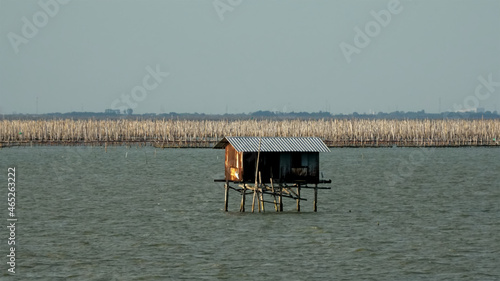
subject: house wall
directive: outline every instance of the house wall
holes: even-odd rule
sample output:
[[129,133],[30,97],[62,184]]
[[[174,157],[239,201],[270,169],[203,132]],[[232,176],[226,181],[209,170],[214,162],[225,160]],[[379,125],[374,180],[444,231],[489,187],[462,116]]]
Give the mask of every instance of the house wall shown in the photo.
[[308,183],[314,183],[319,181],[319,153],[315,152],[292,152],[288,153],[281,153],[280,158],[280,173],[279,178],[283,181],[289,182],[293,182],[298,180],[302,181],[306,181]]
[[261,178],[263,183],[270,183],[270,179],[272,176],[274,180],[279,177],[279,173],[280,153],[276,152],[261,152],[259,157],[257,152],[245,152],[243,155],[243,164],[246,172],[244,175],[244,180],[250,182],[255,182],[255,176],[256,162],[258,157],[259,159],[259,166],[258,168],[261,174]]
[[[283,153],[279,152],[261,152],[259,159],[259,169],[263,183],[270,183],[271,176],[276,183],[279,181],[291,183],[298,180],[307,182],[308,183],[316,183],[319,179],[319,153],[315,152],[311,153],[295,152],[288,152]],[[242,156],[242,167],[240,174],[245,182],[254,182],[257,156],[257,152],[245,152]]]
[[236,151],[232,145],[227,145],[225,149],[225,179],[231,181],[242,181],[244,172],[243,171],[243,153]]

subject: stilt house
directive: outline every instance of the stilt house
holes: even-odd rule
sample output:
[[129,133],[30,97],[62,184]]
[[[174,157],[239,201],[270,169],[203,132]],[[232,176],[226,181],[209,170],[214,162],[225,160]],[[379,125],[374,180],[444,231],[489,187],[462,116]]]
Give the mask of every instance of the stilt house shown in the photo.
[[259,159],[258,170],[261,174],[260,182],[269,184],[271,177],[274,182],[287,183],[306,183],[316,184],[320,182],[319,161],[319,152],[330,152],[328,148],[320,138],[314,137],[226,137],[214,146],[215,149],[225,149],[225,180],[232,182],[247,182],[251,183],[255,182],[257,159]]

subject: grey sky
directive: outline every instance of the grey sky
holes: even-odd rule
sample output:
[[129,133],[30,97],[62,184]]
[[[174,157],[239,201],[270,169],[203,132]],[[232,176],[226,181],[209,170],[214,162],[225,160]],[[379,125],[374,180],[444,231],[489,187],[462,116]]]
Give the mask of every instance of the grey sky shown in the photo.
[[[199,0],[116,1],[74,0],[66,4],[49,0],[32,1],[0,0],[0,113],[35,113],[37,96],[39,113],[78,111],[97,111],[124,106],[123,99],[128,97],[136,113],[188,112],[225,113],[251,112],[258,110],[291,111],[329,111],[337,113],[392,111],[396,110],[438,112],[440,97],[442,111],[474,106],[477,102],[488,110],[500,110],[500,86],[481,86],[481,96],[474,93],[480,83],[478,76],[500,83],[500,0],[442,0],[400,1],[398,14],[392,14],[385,27],[378,23],[380,30],[372,29],[373,36],[368,44],[346,59],[340,47],[343,42],[355,47],[356,26],[365,31],[366,25],[375,20],[371,13],[387,9],[396,0],[343,1],[321,0]],[[39,30],[23,36],[24,17]],[[155,79],[150,73],[158,68],[162,74]],[[39,3],[52,3],[47,12]],[[231,9],[217,12],[214,5]]]

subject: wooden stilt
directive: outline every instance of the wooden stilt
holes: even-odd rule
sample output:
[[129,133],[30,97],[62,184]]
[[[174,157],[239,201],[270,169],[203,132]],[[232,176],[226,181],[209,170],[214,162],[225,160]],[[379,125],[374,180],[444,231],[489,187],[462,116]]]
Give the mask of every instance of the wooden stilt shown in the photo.
[[[255,201],[257,194],[258,184],[259,166],[260,152],[262,140],[262,136],[259,141],[259,149],[257,155],[256,163],[255,176],[255,181],[253,198],[252,203],[252,212],[254,212],[255,202]],[[260,201],[258,207],[260,212]]]
[[280,191],[279,200],[279,211],[282,212],[283,212],[283,207],[282,198],[283,188],[281,184],[279,186]]
[[258,212],[261,212],[261,208],[260,195],[259,189],[260,188],[256,187],[256,193],[255,193],[258,203],[257,201]]
[[245,198],[246,190],[245,185],[244,183],[242,193],[242,197],[240,207],[240,212],[245,212]]
[[301,187],[300,189],[300,184],[298,184],[297,189],[297,211],[300,212],[300,191]]
[[314,193],[313,209],[314,212],[317,212],[317,192],[318,194],[317,184],[315,184]]
[[259,203],[261,204],[259,208],[259,212],[261,209],[263,213],[265,210],[264,205],[263,190],[262,186],[263,188],[261,177],[261,172],[259,171],[259,201],[260,201]]
[[273,193],[274,198],[274,202],[275,210],[278,212],[279,211],[277,203],[276,196],[273,183],[273,179],[271,178],[270,177],[271,189],[272,193]]
[[228,202],[229,186],[229,181],[226,181],[225,188],[225,198],[224,211],[228,212]]
[[257,188],[257,184],[255,184],[253,196],[252,203],[252,210],[250,211],[254,212],[255,207],[255,203]]
[[260,198],[261,209],[260,207],[261,211],[262,209],[262,212],[265,212],[264,203],[263,192],[262,188],[259,188]]

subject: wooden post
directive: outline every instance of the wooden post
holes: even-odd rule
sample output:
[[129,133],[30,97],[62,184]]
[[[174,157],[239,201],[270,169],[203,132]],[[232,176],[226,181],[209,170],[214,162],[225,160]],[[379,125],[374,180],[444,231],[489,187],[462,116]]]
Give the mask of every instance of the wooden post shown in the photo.
[[278,212],[279,211],[276,199],[276,196],[273,183],[273,179],[271,178],[270,177],[271,189],[272,193],[273,193],[274,198],[274,202],[275,210]]
[[251,211],[254,212],[255,204],[256,195],[257,185],[255,185],[254,190],[252,202],[252,207]]
[[313,211],[316,212],[317,212],[317,192],[318,194],[317,184],[315,184],[314,193]]
[[[259,146],[256,163],[255,178],[255,182],[253,198],[252,205],[252,212],[254,212],[255,201],[258,185],[258,177],[259,165],[260,153],[262,137],[261,137],[259,141]],[[259,209],[259,213],[260,211],[260,201],[258,207]]]
[[229,181],[226,181],[225,188],[225,198],[224,211],[228,212],[228,202],[229,186]]
[[259,188],[260,196],[260,200],[261,208],[262,212],[265,212],[264,203],[263,193],[263,189],[261,188]]
[[240,212],[245,212],[245,195],[246,191],[245,184],[243,186],[242,193],[242,197],[240,207]]
[[260,188],[256,187],[256,193],[254,193],[257,197],[257,199],[258,203],[257,201],[258,212],[261,212],[261,205],[260,198],[260,194],[259,192]]
[[296,200],[297,202],[297,211],[300,212],[300,184],[298,184],[297,189],[297,195],[298,199]]
[[283,212],[282,194],[283,190],[281,183],[279,185],[280,192],[279,195],[279,212]]
[[261,177],[261,172],[259,171],[259,195],[260,201],[259,199],[261,206],[259,208],[259,212],[261,209],[263,213],[265,211],[264,204],[263,191],[263,187]]

